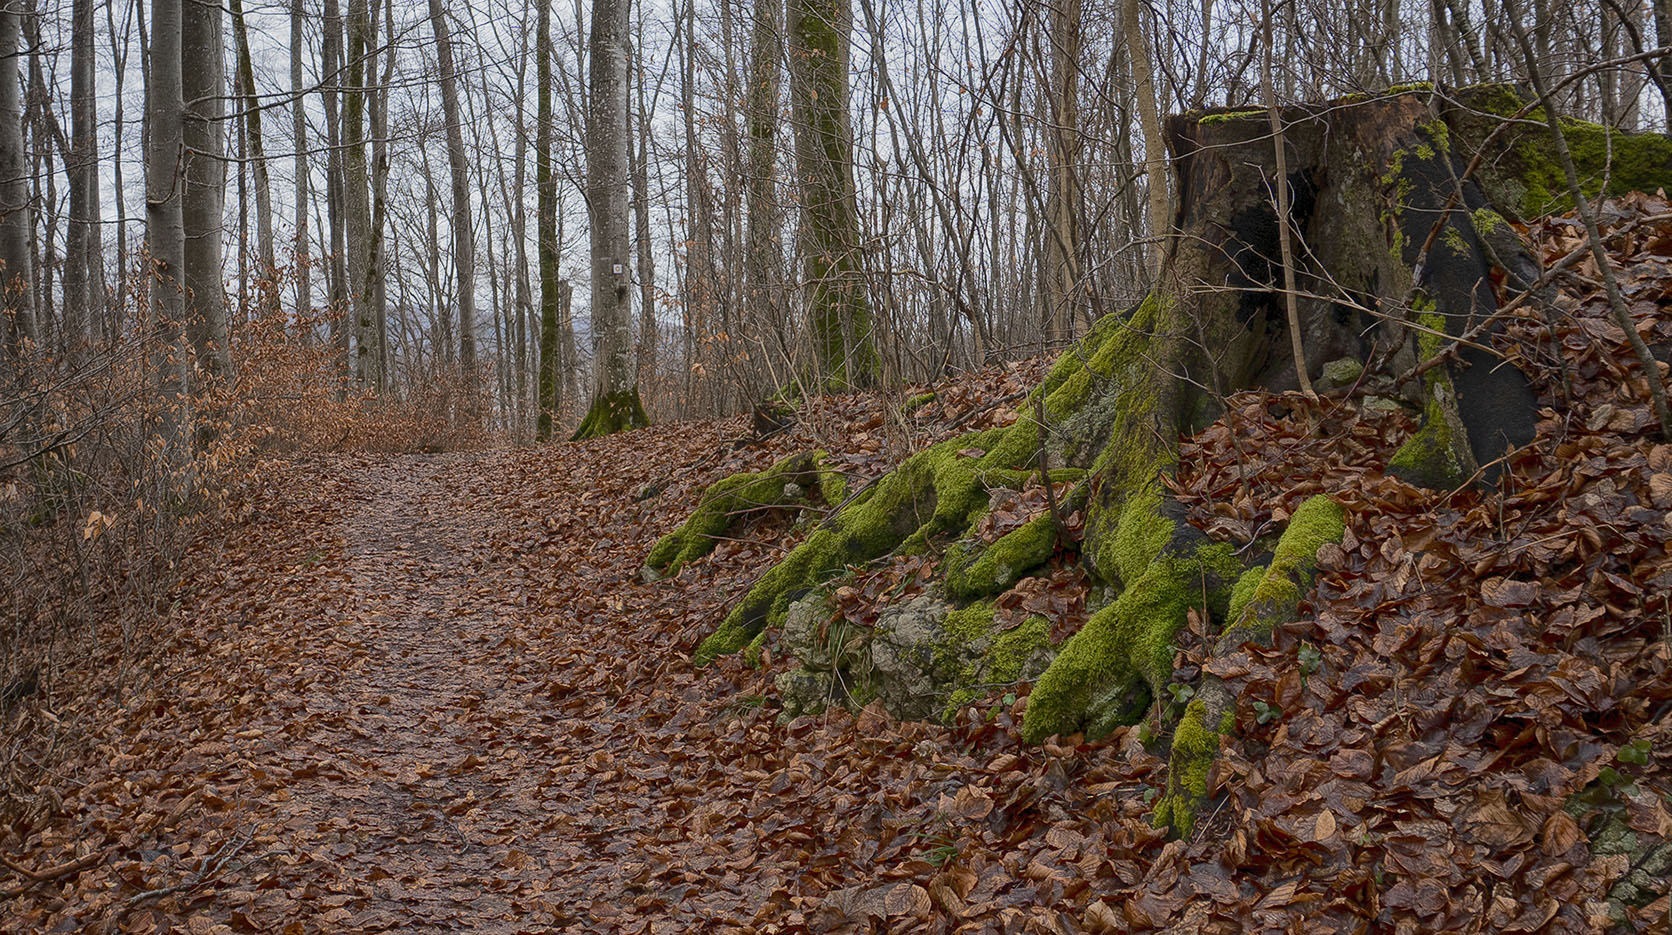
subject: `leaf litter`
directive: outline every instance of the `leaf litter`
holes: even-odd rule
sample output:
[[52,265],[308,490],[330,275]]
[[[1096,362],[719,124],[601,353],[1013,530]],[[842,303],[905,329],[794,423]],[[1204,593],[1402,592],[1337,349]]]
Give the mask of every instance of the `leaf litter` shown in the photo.
[[[1336,401],[1246,393],[1230,399],[1227,417],[1185,443],[1175,490],[1197,526],[1253,555],[1308,495],[1327,492],[1348,507],[1346,540],[1321,552],[1319,587],[1272,643],[1208,660],[1199,642],[1180,649],[1181,672],[1205,667],[1238,691],[1237,733],[1223,744],[1206,816],[1190,840],[1169,842],[1146,818],[1167,771],[1140,724],[1092,745],[1075,736],[1027,747],[1017,733],[1028,687],[963,709],[952,726],[896,722],[878,707],[777,722],[771,679],[788,665],[769,638],[760,669],[732,657],[693,671],[689,649],[801,532],[786,511],[747,517],[714,552],[665,582],[639,578],[644,549],[683,518],[709,482],[819,444],[861,484],[922,443],[1017,416],[1002,403],[1036,380],[1042,361],[965,377],[905,418],[889,398],[833,398],[792,431],[743,446],[744,420],[667,425],[577,445],[414,458],[355,456],[272,464],[235,524],[193,556],[149,690],[53,711],[32,702],[14,716],[13,733],[38,738],[61,718],[76,734],[34,803],[6,814],[0,930],[166,932],[1236,932],[1649,931],[1669,918],[1667,884],[1645,858],[1672,839],[1672,447],[1656,440],[1643,379],[1584,264],[1560,283],[1559,317],[1517,319],[1502,339],[1546,388],[1539,443],[1515,456],[1500,491],[1420,492],[1381,473],[1412,420]],[[1652,346],[1671,347],[1672,231],[1663,199],[1614,199],[1605,223],[1640,332]],[[1053,615],[1063,636],[1084,619],[1085,581],[1066,552],[999,605]],[[842,600],[855,618],[924,584],[933,560],[904,559],[861,571]],[[1042,488],[1008,494],[980,534],[994,537],[1042,510]],[[1576,245],[1568,222],[1554,218],[1524,232],[1551,261]],[[1556,361],[1565,361],[1574,396],[1565,400]]]

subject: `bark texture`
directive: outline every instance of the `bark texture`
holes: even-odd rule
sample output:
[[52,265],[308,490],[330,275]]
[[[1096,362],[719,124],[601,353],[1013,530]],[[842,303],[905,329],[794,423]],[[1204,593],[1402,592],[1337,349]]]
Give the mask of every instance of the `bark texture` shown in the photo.
[[24,344],[35,340],[35,312],[31,241],[33,230],[33,218],[23,142],[23,115],[18,72],[22,14],[12,3],[0,8],[0,265],[0,287],[6,319],[4,323],[6,348],[13,361],[20,355]]
[[594,0],[589,52],[589,107],[586,131],[587,189],[591,222],[592,266],[592,325],[597,343],[597,387],[590,409],[573,438],[594,437],[648,424],[634,381],[630,319],[631,262],[629,231],[629,85],[627,73],[628,0]]
[[818,382],[833,389],[871,385],[877,378],[879,363],[866,295],[854,179],[848,72],[852,12],[848,0],[790,0],[788,7],[790,94],[795,120],[795,148],[802,218],[802,251],[804,255],[804,303],[812,331]]

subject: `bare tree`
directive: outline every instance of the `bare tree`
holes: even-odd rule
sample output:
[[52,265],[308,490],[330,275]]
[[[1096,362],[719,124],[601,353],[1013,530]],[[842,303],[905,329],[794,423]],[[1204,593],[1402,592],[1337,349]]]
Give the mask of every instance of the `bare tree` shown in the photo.
[[559,402],[559,330],[560,290],[567,291],[568,285],[558,280],[557,183],[553,168],[553,136],[551,0],[534,0],[538,5],[536,45],[537,121],[535,151],[537,202],[537,251],[541,291],[539,352],[537,386],[538,408],[536,438],[542,442],[553,436],[553,422]]
[[230,9],[236,46],[238,90],[241,94],[247,144],[255,190],[257,243],[259,266],[258,273],[264,308],[270,310],[277,308],[278,297],[276,284],[277,264],[274,241],[272,196],[261,126],[261,109],[255,88],[253,64],[242,0],[230,0]]
[[879,360],[862,274],[861,246],[855,188],[848,71],[851,17],[848,0],[790,0],[788,7],[790,93],[795,120],[796,158],[802,210],[802,251],[804,258],[804,301],[814,340],[817,379],[827,387],[868,386],[877,380]]
[[296,315],[302,316],[311,312],[312,300],[310,282],[311,264],[308,221],[310,198],[309,163],[307,153],[307,121],[304,91],[304,78],[302,53],[304,44],[304,0],[291,0],[290,17],[290,86],[292,97],[292,124],[294,155],[295,241],[296,291],[297,296]]
[[66,169],[69,185],[69,218],[67,227],[64,277],[64,331],[72,344],[90,335],[92,316],[103,311],[105,287],[99,238],[100,220],[98,132],[93,0],[72,0],[71,96],[71,137]]
[[22,355],[25,345],[35,340],[35,310],[31,242],[33,219],[23,141],[23,112],[18,71],[22,18],[28,14],[24,0],[5,0],[0,7],[0,265],[0,288],[6,316],[5,337],[7,352],[14,362]]
[[222,236],[226,170],[223,120],[226,99],[222,10],[218,4],[190,2],[181,9],[182,134],[184,193],[182,201],[186,298],[186,329],[198,366],[212,379],[231,374],[231,352],[223,277]]
[[597,352],[594,399],[573,438],[599,437],[649,423],[633,379],[630,315],[629,172],[629,85],[627,72],[629,0],[594,0],[589,47],[588,109],[586,131],[587,191],[591,229],[592,261],[591,317]]
[[[154,368],[161,397],[160,426],[165,451],[173,465],[182,463],[186,454],[188,427],[184,397],[186,390],[184,357],[180,352],[180,339],[186,315],[184,276],[186,256],[182,190],[184,185],[183,149],[182,0],[152,0],[149,62],[147,80],[146,245],[153,273],[148,283]],[[15,81],[6,81],[4,87],[15,88]]]
[[459,363],[468,380],[475,367],[476,355],[474,334],[475,318],[475,247],[469,186],[469,161],[464,147],[456,68],[444,0],[429,0],[429,12],[436,45],[452,186],[452,226],[459,332]]

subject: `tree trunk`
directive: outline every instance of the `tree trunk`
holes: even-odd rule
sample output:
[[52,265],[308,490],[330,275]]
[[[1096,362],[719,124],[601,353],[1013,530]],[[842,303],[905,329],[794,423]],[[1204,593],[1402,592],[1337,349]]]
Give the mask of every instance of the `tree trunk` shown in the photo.
[[[1672,0],[1652,0],[1652,9],[1658,45],[1662,48],[1672,48]],[[1658,83],[1663,98],[1663,111],[1672,126],[1672,53],[1667,53],[1650,63],[1661,79]]]
[[631,154],[636,255],[640,296],[640,310],[636,383],[642,387],[652,387],[656,368],[659,336],[655,308],[655,262],[650,230],[649,150],[651,137],[650,117],[646,106],[644,65],[641,58],[636,64],[637,86],[637,140]]
[[[748,87],[745,106],[747,126],[745,185],[746,224],[743,274],[744,302],[759,324],[762,333],[783,334],[786,322],[780,288],[783,277],[776,189],[781,75],[781,34],[784,5],[782,0],[759,0],[753,5]],[[687,165],[696,163],[694,141],[688,144]],[[694,253],[699,242],[694,239],[691,275],[700,274]],[[687,76],[687,110],[689,115],[692,78]],[[694,42],[688,57],[695,58]],[[707,236],[699,227],[698,235]]]
[[633,380],[630,316],[629,159],[629,86],[627,74],[628,0],[594,0],[589,49],[588,118],[586,128],[587,186],[591,232],[592,267],[591,318],[597,349],[595,396],[573,439],[596,437],[649,424]]
[[386,0],[384,10],[386,44],[382,79],[370,95],[370,128],[372,136],[371,196],[372,200],[366,274],[370,305],[373,311],[371,328],[376,345],[377,388],[380,392],[388,389],[390,369],[388,339],[387,265],[388,248],[385,237],[387,218],[387,194],[390,165],[390,148],[388,126],[389,95],[396,65],[395,53],[397,28],[392,0]]
[[[1075,336],[1076,327],[1084,317],[1080,289],[1080,252],[1082,247],[1080,182],[1079,77],[1081,62],[1081,0],[1063,0],[1050,5],[1050,75],[1046,96],[1048,119],[1045,133],[1048,158],[1045,209],[1050,235],[1046,238],[1042,260],[1043,286],[1039,296],[1043,304],[1041,319],[1045,340],[1058,347]],[[1129,41],[1142,41],[1135,20],[1125,24]]]
[[232,367],[222,260],[222,236],[226,171],[223,121],[225,108],[224,49],[221,7],[217,4],[192,2],[182,8],[181,68],[182,74],[184,176],[183,221],[185,241],[185,274],[188,334],[197,366],[212,380],[230,376]]
[[1158,275],[1167,250],[1166,239],[1171,236],[1172,211],[1169,197],[1166,146],[1163,139],[1155,85],[1153,65],[1143,27],[1139,3],[1135,0],[1123,0],[1123,20],[1126,30],[1145,151],[1145,168],[1148,203],[1147,215],[1148,233],[1151,243],[1148,253],[1151,259],[1151,272]]
[[459,363],[468,385],[473,385],[476,354],[474,334],[475,312],[475,247],[469,186],[469,165],[463,139],[457,77],[444,0],[429,0],[430,17],[436,45],[452,182],[452,220],[459,334]]
[[[860,649],[846,665],[810,667],[782,678],[787,714],[808,713],[829,698],[879,698],[904,716],[946,716],[996,682],[1037,679],[1023,718],[1023,736],[1032,741],[1080,731],[1096,737],[1143,714],[1173,679],[1174,638],[1192,611],[1228,621],[1238,643],[1270,633],[1311,585],[1310,557],[1341,530],[1341,509],[1323,496],[1296,513],[1269,569],[1247,575],[1233,550],[1185,524],[1166,490],[1181,438],[1217,417],[1226,393],[1255,386],[1282,393],[1299,386],[1276,255],[1284,220],[1294,232],[1300,340],[1312,370],[1347,356],[1382,367],[1366,377],[1383,393],[1496,310],[1493,253],[1519,291],[1537,277],[1537,264],[1490,207],[1504,192],[1455,181],[1486,136],[1466,110],[1446,111],[1443,133],[1420,93],[1281,110],[1291,202],[1283,220],[1271,194],[1278,164],[1265,111],[1178,116],[1167,124],[1179,205],[1157,286],[1140,305],[1100,319],[1080,344],[1062,356],[1021,412],[1048,414],[1052,479],[1076,483],[1063,508],[1086,515],[1079,557],[1092,581],[1116,596],[1063,645],[1051,644],[1046,628],[969,642],[967,663],[918,672],[935,687],[927,696],[901,689],[915,683]],[[829,617],[824,595],[843,570],[892,553],[944,547],[941,615],[948,635],[992,626],[993,599],[1075,542],[1060,542],[1052,517],[1043,517],[987,546],[970,536],[994,488],[1016,488],[1036,474],[1044,432],[1030,416],[1013,425],[951,439],[914,456],[828,520],[759,580],[696,652],[699,663],[747,646],[771,626],[783,625],[782,642],[805,661]],[[1476,469],[1534,438],[1535,400],[1526,376],[1484,351],[1462,344],[1453,363],[1432,367],[1406,389],[1423,418],[1386,469],[1415,483],[1449,491],[1491,471]],[[1174,735],[1172,786],[1158,805],[1158,820],[1183,833],[1191,827],[1206,791],[1186,781],[1211,765],[1228,702],[1223,687],[1208,679]],[[650,568],[665,572],[707,550],[720,531],[701,511],[651,552]],[[1231,616],[1230,586],[1244,576],[1262,587]],[[804,490],[828,482],[820,475],[796,480]],[[945,659],[946,643],[922,657]]]
[[[184,185],[183,157],[182,0],[152,0],[149,65],[146,86],[146,244],[152,275],[148,283],[152,339],[152,361],[160,398],[158,410],[159,428],[169,467],[183,465],[188,447],[187,373],[181,340],[186,314],[184,271],[186,263],[182,189]],[[4,82],[7,89],[15,88],[16,80]],[[5,179],[22,178],[7,171]],[[8,92],[0,89],[0,102]]]
[[66,237],[65,271],[63,276],[65,333],[71,347],[98,332],[92,325],[94,316],[103,314],[105,288],[100,237],[100,213],[93,0],[73,0],[72,7],[71,96],[71,147],[66,172],[69,182],[69,219]]
[[262,137],[260,103],[255,90],[253,67],[242,0],[231,0],[230,8],[237,51],[237,69],[239,88],[245,113],[245,132],[255,191],[257,236],[259,267],[257,279],[262,297],[261,306],[264,311],[276,311],[278,307],[277,268],[274,239],[272,199],[268,168]]
[[294,312],[299,324],[311,331],[312,294],[310,282],[311,264],[308,217],[310,196],[310,172],[307,151],[307,124],[302,56],[304,44],[304,0],[292,0],[290,23],[290,72],[292,100],[292,124],[294,152],[295,200],[295,267],[297,299]]
[[331,243],[327,269],[329,286],[328,301],[331,309],[330,335],[342,381],[338,393],[339,399],[353,373],[350,358],[350,322],[344,319],[350,315],[350,290],[345,269],[346,239],[344,227],[344,165],[338,88],[342,83],[342,42],[343,24],[338,0],[323,0],[324,32],[321,53],[327,152],[327,212]]
[[557,187],[552,155],[553,133],[552,69],[553,45],[550,34],[550,9],[552,0],[536,0],[539,7],[536,41],[537,120],[535,150],[537,202],[537,249],[541,294],[539,352],[537,386],[538,407],[536,439],[545,442],[552,438],[554,421],[560,400],[559,366],[560,346],[559,330],[560,288],[568,289],[558,278]]
[[344,171],[344,205],[348,253],[346,259],[354,342],[354,377],[361,390],[381,382],[377,372],[376,311],[372,306],[369,282],[371,233],[370,199],[365,137],[368,72],[376,59],[372,50],[375,40],[370,21],[369,0],[348,0],[345,90],[342,109],[341,148]]
[[854,177],[848,70],[851,20],[850,0],[789,0],[788,9],[790,84],[795,126],[797,174],[801,197],[804,268],[804,303],[815,345],[817,382],[832,389],[873,385],[880,365],[865,288]]
[[36,336],[32,249],[33,217],[23,139],[23,115],[18,68],[22,19],[26,14],[11,3],[0,9],[0,265],[0,301],[5,311],[4,336],[8,360],[15,366]]
[[[714,391],[725,378],[719,366],[725,355],[710,354],[709,349],[721,346],[713,341],[717,293],[715,286],[713,199],[709,178],[707,149],[699,143],[696,96],[698,48],[693,0],[687,0],[679,16],[683,41],[680,47],[681,86],[684,139],[684,176],[687,206],[686,261],[683,280],[684,333],[688,362],[686,368],[686,405],[697,408],[705,398],[711,411],[725,411]],[[770,8],[779,0],[765,0],[763,6]],[[745,277],[751,275],[746,260]],[[767,121],[775,121],[775,112]],[[746,119],[755,120],[753,112]]]

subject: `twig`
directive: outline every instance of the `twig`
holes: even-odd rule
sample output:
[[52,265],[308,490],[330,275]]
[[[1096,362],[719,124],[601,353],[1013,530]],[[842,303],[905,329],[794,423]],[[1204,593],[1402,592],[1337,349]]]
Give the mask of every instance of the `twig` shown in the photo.
[[1561,123],[1549,91],[1536,65],[1536,55],[1522,25],[1519,9],[1514,0],[1505,0],[1511,29],[1527,63],[1535,93],[1543,107],[1553,146],[1566,178],[1567,188],[1586,231],[1589,248],[1598,266],[1616,323],[1624,332],[1640,363],[1647,380],[1652,402],[1664,439],[1672,441],[1672,412],[1659,371],[1659,362],[1650,352],[1631,319],[1604,248],[1603,239],[1589,201],[1583,193]]
[[31,870],[7,857],[0,856],[0,861],[12,870],[27,878],[27,882],[5,890],[0,890],[0,898],[10,899],[21,895],[37,885],[53,881],[79,872],[99,863],[113,851],[115,847],[108,847],[66,863],[39,871]]
[[958,428],[977,416],[1025,396],[1030,390],[1023,389],[1012,393],[1000,398],[972,408],[961,415],[947,426],[948,431]]
[[223,867],[247,845],[251,839],[249,835],[240,833],[233,836],[187,880],[175,885],[146,891],[135,895],[126,900],[123,906],[124,911],[130,910],[147,901],[158,899],[180,892],[195,889],[215,879]]

